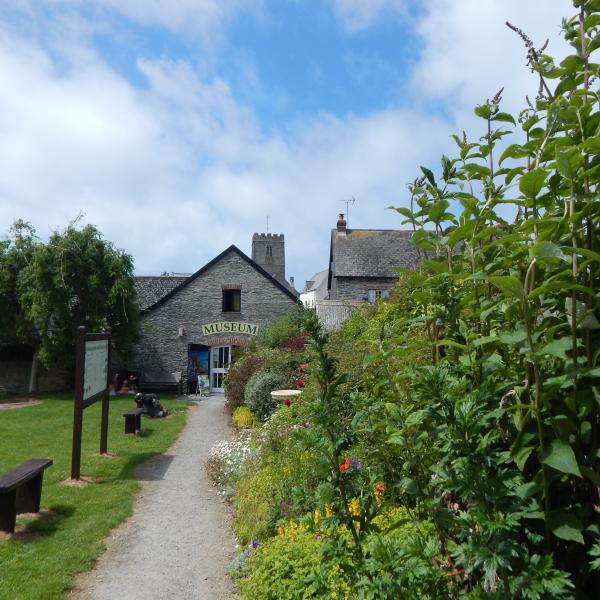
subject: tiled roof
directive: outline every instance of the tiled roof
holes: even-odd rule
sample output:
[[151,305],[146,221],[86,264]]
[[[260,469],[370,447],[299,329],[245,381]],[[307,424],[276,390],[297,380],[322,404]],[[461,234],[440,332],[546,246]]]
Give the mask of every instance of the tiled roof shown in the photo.
[[186,280],[188,276],[176,275],[178,276],[135,276],[134,283],[138,298],[138,303],[141,311],[153,305]]
[[334,229],[332,233],[332,260],[333,276],[340,277],[374,277],[378,278],[397,277],[398,273],[393,267],[411,268],[417,265],[417,251],[410,241],[412,231],[385,230],[348,229],[344,234]]

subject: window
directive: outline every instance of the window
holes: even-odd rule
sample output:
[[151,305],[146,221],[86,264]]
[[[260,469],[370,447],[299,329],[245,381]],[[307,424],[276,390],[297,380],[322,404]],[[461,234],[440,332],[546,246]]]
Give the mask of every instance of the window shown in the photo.
[[389,290],[379,289],[369,289],[368,292],[368,301],[372,303],[378,298],[380,298],[388,296],[389,292]]
[[222,289],[222,312],[241,312],[241,289]]
[[266,248],[266,256],[272,258],[273,254],[273,249],[271,245],[267,245]]

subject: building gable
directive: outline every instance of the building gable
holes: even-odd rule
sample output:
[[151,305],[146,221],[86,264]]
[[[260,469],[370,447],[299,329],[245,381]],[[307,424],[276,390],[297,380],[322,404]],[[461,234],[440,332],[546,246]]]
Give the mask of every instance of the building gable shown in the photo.
[[297,296],[284,285],[272,276],[259,265],[240,250],[235,245],[231,245],[225,250],[196,272],[178,283],[156,301],[152,304],[141,310],[142,314],[147,313],[166,303],[169,300],[217,265],[222,262],[233,253],[269,282],[293,301],[297,301]]

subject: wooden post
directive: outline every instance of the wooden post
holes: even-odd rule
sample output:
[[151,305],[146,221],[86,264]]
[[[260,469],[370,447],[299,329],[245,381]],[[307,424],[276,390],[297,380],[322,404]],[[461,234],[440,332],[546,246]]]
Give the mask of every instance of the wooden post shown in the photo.
[[85,348],[86,326],[79,326],[77,332],[76,355],[75,392],[73,435],[71,469],[71,479],[80,480],[80,475],[81,451],[82,435],[83,413],[83,383],[85,364]]
[[108,327],[105,332],[108,334],[108,354],[107,377],[106,393],[104,395],[102,399],[101,433],[100,436],[100,454],[107,454],[108,425],[109,417],[109,397],[110,375],[111,349],[111,331]]

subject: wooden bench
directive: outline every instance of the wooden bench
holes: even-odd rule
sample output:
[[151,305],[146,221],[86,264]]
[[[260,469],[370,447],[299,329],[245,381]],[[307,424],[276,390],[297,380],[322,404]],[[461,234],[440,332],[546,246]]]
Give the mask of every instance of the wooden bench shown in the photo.
[[122,413],[125,418],[125,434],[134,434],[141,430],[141,416],[143,412],[143,408],[134,408]]
[[14,532],[17,514],[32,512],[39,512],[43,477],[43,471],[54,463],[52,459],[30,459],[8,472],[0,476],[0,531],[11,533]]
[[143,373],[139,385],[139,390],[142,392],[166,392],[180,394],[181,392],[181,386],[182,372],[176,372],[169,373],[163,372],[154,372],[148,371]]

